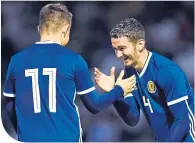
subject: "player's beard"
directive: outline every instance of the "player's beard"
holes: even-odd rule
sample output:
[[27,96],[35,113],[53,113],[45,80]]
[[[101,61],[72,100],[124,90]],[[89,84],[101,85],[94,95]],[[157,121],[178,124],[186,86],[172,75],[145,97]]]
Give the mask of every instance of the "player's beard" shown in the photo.
[[132,56],[125,56],[122,60],[124,64],[124,66],[129,67],[133,66],[134,64],[134,60]]
[[123,61],[125,66],[128,67],[135,67],[137,64],[137,59],[138,57],[136,51],[134,51],[134,54],[126,56],[124,56],[124,59],[128,59],[128,61],[126,64],[124,60]]

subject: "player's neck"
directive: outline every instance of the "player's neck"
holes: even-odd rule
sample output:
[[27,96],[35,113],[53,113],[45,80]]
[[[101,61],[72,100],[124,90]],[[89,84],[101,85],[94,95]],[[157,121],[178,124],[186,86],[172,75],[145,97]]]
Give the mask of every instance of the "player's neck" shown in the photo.
[[138,73],[141,73],[145,65],[149,55],[149,51],[148,50],[144,50],[143,54],[141,55],[138,61],[138,63],[136,67],[135,68]]
[[40,39],[40,42],[51,41],[55,43],[59,43],[57,44],[61,45],[61,41],[59,39],[61,38],[58,38],[58,36],[44,35],[42,35]]

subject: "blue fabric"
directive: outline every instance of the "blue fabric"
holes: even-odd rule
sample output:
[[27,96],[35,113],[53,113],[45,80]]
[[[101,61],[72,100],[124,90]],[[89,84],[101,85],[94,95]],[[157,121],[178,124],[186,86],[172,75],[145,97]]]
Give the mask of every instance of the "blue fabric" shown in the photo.
[[[19,140],[25,142],[46,142],[50,141],[56,142],[60,141],[67,142],[78,142],[82,136],[79,114],[75,102],[75,97],[77,92],[81,96],[89,98],[92,102],[88,103],[99,110],[99,106],[106,108],[113,103],[115,99],[123,95],[123,91],[121,87],[116,86],[114,90],[101,96],[94,91],[95,89],[89,74],[88,67],[84,59],[79,55],[66,48],[56,44],[34,44],[21,52],[13,56],[9,65],[6,82],[5,83],[4,95],[8,98],[14,98],[15,102],[15,109],[17,117],[17,131]],[[16,97],[9,97],[11,95]]]
[[[136,85],[139,90],[132,91],[133,97],[129,97],[124,100],[130,99],[135,100],[140,105],[136,107],[134,103],[133,109],[139,108],[136,112],[138,112],[140,107],[142,110],[150,126],[153,130],[155,135],[155,140],[162,142],[168,141],[187,142],[194,142],[194,107],[193,109],[194,101],[194,94],[191,86],[184,73],[180,67],[173,62],[166,58],[152,51],[152,55],[150,59],[147,67],[145,71],[142,75],[138,74],[134,69],[130,67],[126,67],[126,72],[127,78],[136,73],[137,81]],[[133,114],[129,114],[130,118]]]
[[116,87],[109,92],[108,93],[104,93],[100,95],[95,91],[95,90],[87,94],[83,95],[80,96],[82,101],[83,101],[84,104],[91,113],[95,114],[99,112],[99,111],[104,109],[105,108],[106,108],[113,104],[116,99],[117,99],[121,96],[123,96],[123,89],[119,86],[117,85]]
[[137,105],[136,101],[132,98],[134,97],[126,97],[126,98],[125,100],[122,96],[121,98],[114,102],[114,104],[113,104],[116,110],[120,116],[125,122],[127,124],[130,126],[134,126],[138,123],[140,115],[139,105]]

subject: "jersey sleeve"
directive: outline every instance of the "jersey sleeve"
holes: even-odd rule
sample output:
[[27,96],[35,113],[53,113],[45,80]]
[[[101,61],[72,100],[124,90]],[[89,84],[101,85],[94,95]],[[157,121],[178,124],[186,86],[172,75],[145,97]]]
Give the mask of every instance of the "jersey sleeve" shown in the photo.
[[4,96],[9,97],[15,97],[15,80],[13,71],[14,69],[13,58],[12,58],[9,64],[6,77],[5,85],[3,93]]
[[[124,97],[121,97],[114,102],[114,104],[113,104],[120,117],[122,118],[124,122],[130,126],[134,126],[138,123],[140,115],[140,108],[135,99],[133,93],[134,95],[133,91],[132,93],[130,93]],[[125,70],[125,74],[123,78],[124,79],[129,77],[135,74],[136,75],[135,71],[134,69],[130,67],[126,67]]]
[[134,97],[129,98],[125,98],[125,99],[122,97],[120,98],[113,103],[115,104],[113,104],[115,108],[119,115],[127,125],[131,126],[135,126],[139,121],[140,115],[140,110],[139,106],[134,98]]
[[94,90],[95,90],[95,88],[92,81],[90,77],[90,72],[89,74],[88,66],[84,59],[80,56],[79,56],[76,63],[75,68],[75,72],[76,86],[77,94],[80,95],[86,94]]
[[[189,84],[188,80],[186,79],[185,75],[182,70],[177,67],[171,66],[170,66],[160,70],[158,76],[158,84],[163,91],[165,95],[165,97],[168,107],[174,118],[172,125],[168,134],[168,137],[166,138],[166,142],[180,142],[184,136],[187,131],[189,130],[189,126],[191,126],[193,121],[193,115],[191,118],[191,111],[189,107],[188,108],[188,103],[187,98],[188,100],[187,90],[187,86],[185,85]],[[190,131],[191,133],[191,128]]]
[[188,99],[186,84],[188,84],[188,80],[187,82],[185,75],[182,71],[182,70],[177,67],[171,66],[169,66],[169,67],[161,69],[158,74],[157,80],[158,84],[163,91],[164,92],[167,104],[169,106],[173,105],[186,100]]

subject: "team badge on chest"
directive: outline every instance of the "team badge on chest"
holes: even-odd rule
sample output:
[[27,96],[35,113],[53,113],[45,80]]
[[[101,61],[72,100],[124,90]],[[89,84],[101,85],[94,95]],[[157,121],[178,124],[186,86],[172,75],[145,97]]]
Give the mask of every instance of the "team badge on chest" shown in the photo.
[[147,87],[149,92],[151,93],[155,93],[156,91],[156,87],[153,81],[148,81]]

